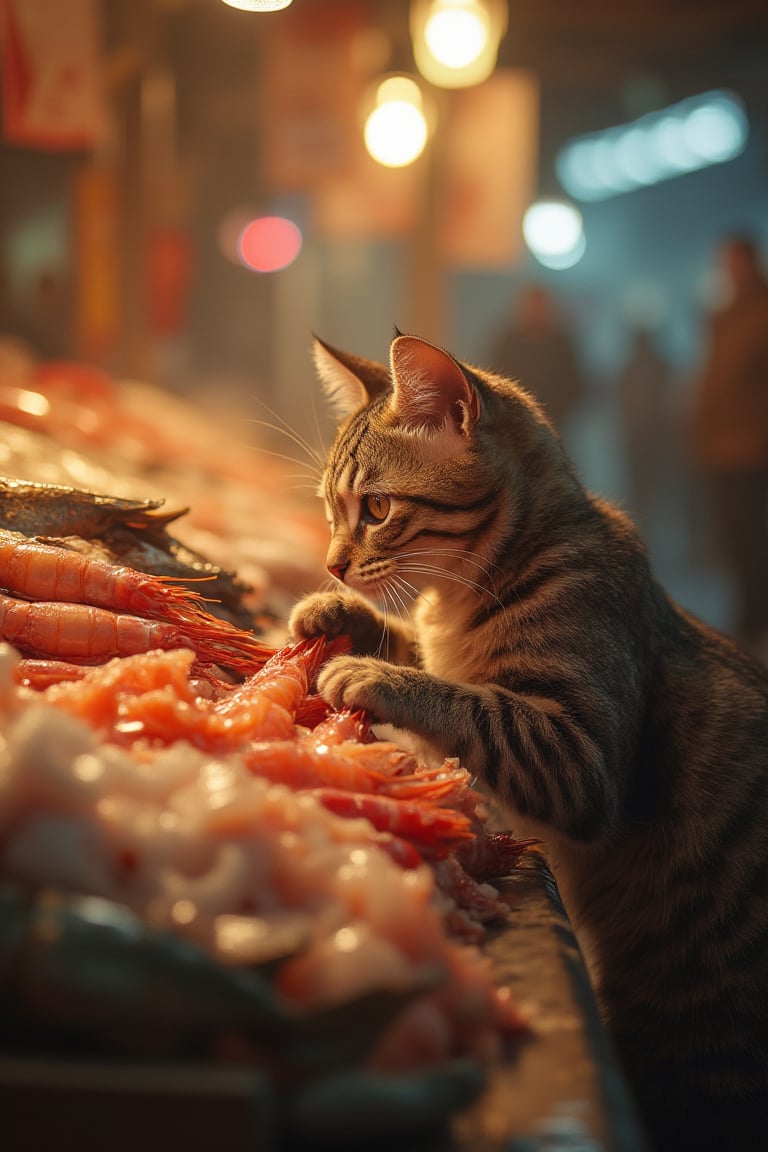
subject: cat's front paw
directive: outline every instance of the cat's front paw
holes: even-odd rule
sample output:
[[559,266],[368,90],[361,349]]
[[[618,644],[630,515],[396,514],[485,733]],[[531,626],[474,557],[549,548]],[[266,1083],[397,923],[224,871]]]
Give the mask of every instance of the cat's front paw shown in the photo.
[[340,656],[331,660],[319,672],[317,688],[329,704],[338,709],[365,710],[374,721],[398,723],[392,711],[397,698],[406,699],[399,681],[403,678],[404,670],[372,657]]
[[289,619],[289,631],[295,639],[312,639],[322,635],[332,638],[344,636],[350,639],[353,652],[365,655],[376,651],[381,647],[384,623],[373,607],[360,597],[334,592],[320,593],[308,595],[296,605]]

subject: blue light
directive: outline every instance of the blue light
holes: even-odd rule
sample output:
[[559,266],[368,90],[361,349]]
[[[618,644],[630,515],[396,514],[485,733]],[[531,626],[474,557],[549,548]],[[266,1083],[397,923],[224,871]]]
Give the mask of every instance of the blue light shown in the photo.
[[635,121],[574,139],[561,150],[555,163],[561,183],[572,196],[585,201],[599,200],[733,159],[745,149],[749,133],[749,124],[741,101],[733,94],[723,91],[713,91],[688,99],[659,112],[647,115]]

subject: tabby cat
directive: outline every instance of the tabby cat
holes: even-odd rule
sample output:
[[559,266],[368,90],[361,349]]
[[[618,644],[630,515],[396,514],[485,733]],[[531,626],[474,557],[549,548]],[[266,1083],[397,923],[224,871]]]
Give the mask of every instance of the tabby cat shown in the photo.
[[316,343],[317,372],[345,418],[327,462],[322,487],[331,534],[327,566],[344,588],[310,595],[296,606],[289,625],[296,636],[349,634],[353,654],[333,658],[321,674],[320,689],[329,701],[414,732],[441,755],[455,755],[506,808],[518,834],[540,834],[586,958],[599,1002],[653,1144],[658,1150],[768,1148],[768,671],[727,639],[674,605],[656,581],[634,526],[622,512],[585,491],[547,418],[519,384],[464,364],[422,339],[398,334],[392,342],[389,368]]

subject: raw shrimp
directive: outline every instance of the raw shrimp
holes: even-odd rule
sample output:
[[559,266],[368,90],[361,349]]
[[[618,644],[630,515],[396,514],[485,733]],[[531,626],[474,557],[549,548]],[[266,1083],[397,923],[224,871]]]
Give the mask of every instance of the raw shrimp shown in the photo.
[[158,577],[153,577],[122,565],[113,565],[71,549],[48,544],[19,533],[0,529],[0,587],[31,600],[58,600],[92,605],[165,620],[187,620],[190,613],[199,614],[203,598],[199,593],[177,587]]
[[192,652],[155,652],[123,659],[89,671],[85,681],[71,687],[63,684],[47,693],[49,700],[111,731],[111,739],[121,743],[140,738],[166,744],[183,739],[205,750],[219,754],[242,748],[248,741],[280,739],[293,745],[295,730],[292,712],[321,658],[324,644],[317,641],[286,650],[279,658],[235,688],[206,678],[207,695],[201,695],[200,681],[193,685],[190,678],[194,666]]
[[289,739],[293,738],[296,713],[306,698],[309,687],[319,667],[326,655],[328,646],[323,638],[309,642],[304,641],[275,653],[260,670],[254,673],[216,704],[215,711],[223,730],[234,730],[256,740]]
[[442,890],[451,896],[459,908],[468,912],[474,922],[482,923],[502,918],[507,914],[508,907],[500,898],[498,891],[489,884],[480,883],[466,872],[456,855],[450,855],[445,859],[435,862],[434,867],[436,878]]
[[333,754],[328,750],[322,754],[310,744],[291,740],[277,740],[251,744],[244,754],[244,762],[252,773],[277,783],[283,783],[294,790],[330,786],[357,792],[377,792],[386,786],[389,777],[352,756]]
[[336,650],[323,638],[310,641],[302,641],[272,654],[269,660],[242,685],[233,691],[226,704],[234,711],[240,706],[242,699],[248,699],[254,690],[294,714],[306,697],[309,687],[321,664]]
[[[9,605],[0,624],[0,635],[12,642],[18,636],[21,645],[37,654],[98,660],[107,657],[144,651],[150,648],[188,646],[195,650],[200,658],[248,672],[275,653],[252,634],[210,615],[203,609],[204,600],[200,594],[121,565],[113,565],[72,550],[31,540],[22,534],[0,529],[0,587],[31,601],[61,603],[61,611],[49,608],[32,613],[40,622],[28,626],[38,629],[45,642],[27,643],[20,628],[21,610],[15,609],[17,623],[7,617]],[[166,629],[144,628],[148,639],[141,641],[136,625],[121,626],[127,638],[110,644],[106,638],[106,617],[99,616],[97,610],[106,610],[123,621],[142,617],[160,622]],[[63,606],[85,606],[92,611],[80,613],[81,624],[76,624],[77,612]]]
[[347,741],[368,742],[373,739],[370,720],[365,712],[359,711],[340,710],[336,712],[330,712],[320,721],[313,726],[312,739],[314,743],[323,743],[329,746],[333,746]]
[[34,658],[26,658],[20,660],[14,668],[13,677],[16,684],[35,689],[42,690],[60,682],[81,680],[88,673],[88,666],[54,659]]
[[294,789],[335,788],[350,792],[400,796],[410,799],[422,797],[437,800],[445,789],[453,789],[452,782],[432,779],[431,773],[398,775],[392,765],[391,746],[386,744],[357,744],[349,741],[336,746],[316,745],[310,739],[300,740],[255,741],[244,750],[244,760],[249,770],[274,782],[283,783]]
[[121,655],[129,655],[157,648],[194,647],[191,641],[175,624],[146,620],[135,616],[120,614],[89,605],[60,602],[29,602],[0,594],[0,635],[26,655],[55,657],[60,654],[75,659],[98,661]]
[[325,808],[339,816],[353,818],[365,817],[378,831],[389,832],[418,846],[423,855],[438,858],[446,855],[460,845],[474,838],[469,818],[453,809],[436,807],[428,803],[405,800],[390,796],[352,793],[340,789],[318,788],[310,792]]
[[464,869],[479,881],[487,880],[507,875],[525,853],[541,845],[542,841],[537,838],[517,839],[512,832],[489,833],[481,832],[471,842],[461,846],[456,855]]

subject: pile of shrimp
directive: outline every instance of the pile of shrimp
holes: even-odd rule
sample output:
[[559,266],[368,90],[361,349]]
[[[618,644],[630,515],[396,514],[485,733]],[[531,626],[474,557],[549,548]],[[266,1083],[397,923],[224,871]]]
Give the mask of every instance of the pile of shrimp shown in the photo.
[[286,917],[303,917],[307,942],[277,965],[275,988],[289,1000],[304,1005],[328,1005],[372,990],[412,984],[426,989],[397,1014],[369,1057],[372,1067],[397,1070],[468,1053],[487,1060],[496,1054],[503,1035],[525,1026],[506,989],[496,987],[489,960],[479,948],[487,922],[505,915],[506,907],[486,879],[508,872],[527,845],[508,836],[486,834],[483,804],[456,760],[430,767],[396,744],[375,738],[364,715],[332,711],[310,691],[318,668],[335,647],[322,640],[286,647],[235,686],[182,647],[123,656],[94,667],[61,664],[58,677],[44,674],[9,645],[0,644],[0,727],[6,739],[0,771],[0,861],[5,879],[101,896],[127,905],[151,924],[190,938],[223,963],[247,964],[255,942]]
[[[145,652],[155,648],[189,648],[202,663],[215,663],[245,674],[263,662],[273,652],[251,633],[210,614],[202,594],[166,579],[85,555],[72,549],[0,527],[0,636],[32,659],[83,664],[101,663],[113,657]],[[59,670],[54,666],[52,675],[55,680]]]

